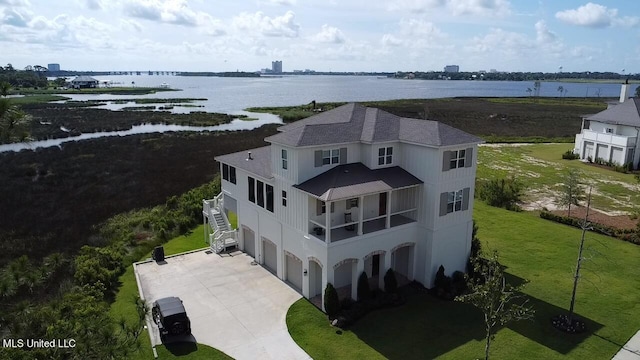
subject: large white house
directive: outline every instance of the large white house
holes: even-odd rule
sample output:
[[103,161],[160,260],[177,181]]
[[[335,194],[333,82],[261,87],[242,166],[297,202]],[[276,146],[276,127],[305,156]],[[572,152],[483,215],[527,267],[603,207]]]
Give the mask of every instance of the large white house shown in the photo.
[[639,167],[640,155],[640,98],[628,98],[630,85],[623,84],[619,102],[609,104],[607,109],[596,114],[585,116],[583,120],[581,133],[576,135],[574,153],[579,155],[580,159],[585,160],[590,159],[594,161],[599,158],[605,161],[610,161],[619,165],[632,163],[635,170]]
[[[447,274],[464,270],[470,251],[473,224],[472,219],[477,147],[482,141],[477,137],[438,122],[400,117],[381,110],[351,103],[281,127],[278,134],[266,138],[269,146],[216,157],[220,163],[222,176],[222,192],[216,199],[204,201],[204,216],[213,232],[210,236],[212,247],[219,250],[237,240],[238,246],[259,263],[296,288],[307,298],[320,297],[329,281],[337,288],[351,288],[351,297],[356,298],[357,277],[364,271],[382,287],[384,274],[390,267],[409,280],[416,280],[431,288],[438,268],[443,264]],[[228,230],[227,211],[237,213],[239,231]]]

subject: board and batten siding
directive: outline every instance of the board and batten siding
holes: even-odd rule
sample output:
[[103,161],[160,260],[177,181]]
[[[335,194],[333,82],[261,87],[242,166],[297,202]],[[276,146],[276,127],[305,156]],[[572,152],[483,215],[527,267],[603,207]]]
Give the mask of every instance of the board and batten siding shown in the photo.
[[316,151],[347,148],[347,155],[343,162],[348,163],[360,162],[360,145],[356,143],[352,144],[342,144],[330,146],[308,148],[300,149],[301,148],[295,149],[297,158],[297,177],[294,182],[295,184],[299,184],[331,169],[339,164],[316,166]]

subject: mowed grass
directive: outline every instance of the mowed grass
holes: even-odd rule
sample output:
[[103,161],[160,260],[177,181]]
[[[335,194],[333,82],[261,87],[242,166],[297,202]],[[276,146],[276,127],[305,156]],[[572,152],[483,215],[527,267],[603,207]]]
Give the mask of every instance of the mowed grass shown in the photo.
[[[116,320],[125,319],[133,323],[137,316],[134,301],[135,297],[139,295],[138,289],[133,269],[133,265],[127,267],[126,272],[121,276],[119,280],[121,284],[114,303],[111,305],[110,312],[111,317]],[[172,359],[176,358],[187,359],[232,359],[225,354],[211,347],[201,344],[174,344],[168,348],[164,346],[160,346],[156,347],[159,359]],[[204,240],[204,227],[201,225],[194,229],[189,234],[177,237],[163,244],[165,255],[171,255],[206,247]],[[141,347],[129,357],[133,359],[146,360],[154,358],[151,348],[151,343],[146,328],[140,336]],[[151,252],[144,257],[145,258],[151,257]]]
[[543,197],[553,199],[559,191],[567,170],[571,168],[577,169],[581,172],[584,182],[593,185],[593,199],[592,204],[595,208],[606,211],[623,211],[628,212],[634,210],[635,205],[640,203],[640,187],[632,174],[625,174],[587,164],[577,160],[564,160],[560,157],[566,151],[573,148],[573,144],[535,144],[531,145],[492,147],[484,146],[479,148],[477,179],[490,179],[508,176],[514,176],[521,180],[527,187],[526,201],[533,200],[538,200]]
[[[511,282],[529,281],[524,291],[537,312],[533,320],[513,323],[499,330],[491,351],[492,359],[610,359],[640,327],[640,269],[637,265],[640,247],[608,237],[589,233],[586,239],[585,261],[577,293],[575,311],[587,321],[589,332],[577,335],[565,334],[554,329],[550,322],[551,316],[568,312],[572,288],[573,274],[581,232],[577,229],[543,220],[531,213],[517,213],[491,207],[476,201],[474,214],[480,229],[478,234],[486,251],[498,250]],[[406,305],[369,314],[349,330],[339,334],[328,323],[326,316],[303,299],[294,304],[287,315],[287,322],[292,338],[315,359],[389,358],[404,359],[442,358],[447,359],[470,359],[483,357],[484,351],[484,325],[481,313],[467,304],[440,301],[428,295],[418,295],[410,299]]]

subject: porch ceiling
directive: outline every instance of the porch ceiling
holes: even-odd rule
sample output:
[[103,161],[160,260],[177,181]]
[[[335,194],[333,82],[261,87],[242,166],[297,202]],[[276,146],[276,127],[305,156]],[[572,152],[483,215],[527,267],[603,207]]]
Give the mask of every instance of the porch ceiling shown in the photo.
[[300,184],[295,187],[316,197],[323,201],[334,201],[352,198],[364,195],[383,192],[395,189],[418,185],[424,183],[405,170],[398,166],[374,170],[370,169],[360,162],[338,166]]

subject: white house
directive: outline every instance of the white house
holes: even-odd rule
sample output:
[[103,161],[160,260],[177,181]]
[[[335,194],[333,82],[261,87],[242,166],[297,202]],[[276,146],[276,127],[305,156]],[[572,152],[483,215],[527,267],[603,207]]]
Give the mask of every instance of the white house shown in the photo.
[[[213,232],[210,236],[212,247],[218,250],[237,241],[240,248],[281,279],[288,282],[308,298],[322,295],[328,281],[338,288],[351,289],[351,297],[356,298],[357,277],[364,271],[382,288],[385,271],[392,267],[399,275],[432,287],[438,267],[443,264],[447,274],[464,270],[470,252],[477,146],[483,140],[439,122],[400,117],[381,110],[352,103],[281,127],[278,134],[266,138],[269,146],[216,157],[220,163],[222,176],[222,193],[213,200],[205,200],[203,213]],[[225,211],[234,211],[238,218],[238,232],[229,231]]]
[[619,101],[615,103],[610,103],[607,109],[596,114],[587,116],[583,118],[581,133],[576,135],[574,153],[579,155],[581,159],[586,160],[590,159],[594,160],[598,158],[622,165],[631,162],[636,170],[639,166],[640,156],[640,98],[628,98],[630,84],[623,84]]

